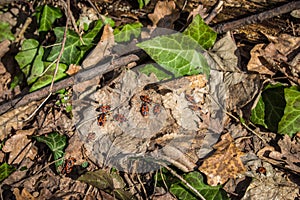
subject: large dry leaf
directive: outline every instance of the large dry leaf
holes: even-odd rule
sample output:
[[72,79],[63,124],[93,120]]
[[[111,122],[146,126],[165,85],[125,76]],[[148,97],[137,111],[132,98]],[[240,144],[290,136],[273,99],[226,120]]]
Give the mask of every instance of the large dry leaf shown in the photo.
[[171,26],[176,19],[177,21],[178,15],[176,12],[176,5],[174,1],[158,1],[155,7],[154,12],[154,13],[148,15],[149,18],[152,22],[154,27],[158,25],[158,23],[162,23],[162,26],[159,27],[172,28],[170,27],[163,26],[163,24],[167,24],[162,22],[164,21],[162,20],[168,21],[168,24]]
[[221,141],[217,143],[214,147],[216,150],[213,155],[204,160],[203,164],[199,168],[200,171],[207,175],[207,181],[209,185],[215,186],[219,184],[224,184],[227,180],[231,178],[235,178],[239,174],[244,173],[246,170],[240,158],[243,154],[235,145],[233,139],[230,134],[231,133],[227,133],[221,136]]
[[[214,141],[218,139],[220,132],[208,133],[216,127],[222,127],[222,125],[216,125],[223,120],[214,121],[216,117],[210,119],[211,105],[204,100],[208,92],[207,81],[203,75],[198,75],[194,77],[184,77],[164,83],[157,83],[157,79],[152,75],[148,76],[130,71],[125,71],[117,78],[113,82],[99,90],[95,84],[81,83],[73,87],[74,89],[73,112],[80,138],[90,157],[99,165],[108,165],[116,167],[121,170],[130,170],[134,163],[138,163],[135,169],[141,172],[156,169],[152,161],[154,159],[161,159],[170,162],[184,171],[192,171],[199,157],[198,153],[205,135],[214,135]],[[100,113],[96,111],[99,105],[111,105],[111,112],[105,114],[106,119],[103,124],[99,125],[97,119]],[[142,100],[140,99],[141,95],[147,95],[151,98],[152,102],[144,106],[149,107],[149,113],[144,116],[141,114]],[[193,101],[187,98],[187,94],[193,97]],[[211,146],[214,142],[210,142]],[[156,110],[157,106],[159,111]]]

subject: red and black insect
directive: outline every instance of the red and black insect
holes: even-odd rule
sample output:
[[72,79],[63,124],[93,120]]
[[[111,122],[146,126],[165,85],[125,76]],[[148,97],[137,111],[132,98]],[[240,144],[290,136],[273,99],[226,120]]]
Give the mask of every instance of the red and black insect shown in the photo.
[[266,171],[267,172],[265,167],[258,167],[256,171],[256,173],[262,174],[266,175]]
[[153,107],[153,111],[154,115],[158,115],[161,111],[161,108],[159,104],[157,104]]
[[65,160],[64,166],[61,172],[63,174],[67,174],[71,173],[72,170],[76,161],[77,160],[73,157],[68,158],[70,159]]
[[149,96],[145,95],[142,95],[141,94],[140,99],[145,103],[151,104],[152,101]]
[[110,111],[111,107],[110,105],[101,105],[100,107],[95,110],[102,113],[108,113]]
[[114,120],[119,122],[122,123],[127,121],[126,117],[122,114],[115,114],[113,117]]
[[104,126],[107,120],[106,115],[106,113],[102,113],[100,114],[99,114],[97,119],[99,127],[100,126]]
[[142,103],[140,110],[141,113],[143,117],[150,115],[149,114],[149,107],[146,103]]

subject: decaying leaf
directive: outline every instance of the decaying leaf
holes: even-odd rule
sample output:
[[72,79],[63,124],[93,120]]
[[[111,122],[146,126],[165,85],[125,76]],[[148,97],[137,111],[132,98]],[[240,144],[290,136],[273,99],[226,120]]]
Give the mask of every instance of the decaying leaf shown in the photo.
[[[172,26],[174,21],[177,20],[178,16],[179,16],[177,12],[176,11],[176,5],[174,1],[158,1],[155,7],[154,12],[154,13],[148,15],[149,19],[152,21],[153,25],[154,26],[158,26],[160,22],[161,23],[160,27],[172,28],[169,26],[170,24]],[[164,24],[168,24],[168,25],[167,27],[162,25],[166,25]],[[164,20],[169,22],[168,23],[164,22]]]
[[188,21],[191,17],[193,18],[198,14],[200,15],[202,19],[204,19],[208,16],[207,11],[206,7],[205,9],[203,5],[198,5],[197,8],[193,9],[190,13],[187,19]]
[[280,151],[276,151],[274,147],[270,146],[265,147],[262,149],[257,153],[258,157],[268,162],[281,167],[286,168],[300,174],[300,166],[299,168],[300,160],[300,144],[296,139],[292,140],[288,135],[284,135],[283,139],[278,141],[278,144],[281,150]]
[[233,139],[230,134],[231,133],[227,133],[221,136],[221,141],[214,145],[214,147],[216,150],[213,155],[204,160],[203,164],[199,168],[200,171],[207,175],[207,181],[209,185],[215,186],[219,184],[223,184],[230,178],[234,178],[238,175],[246,171],[245,167],[242,162],[240,158],[243,154],[235,145]]
[[292,200],[296,199],[299,195],[299,186],[288,179],[288,177],[282,172],[274,172],[274,173],[266,176],[264,175],[257,178],[254,178],[253,180],[248,187],[242,200],[246,200],[253,199],[257,200],[274,199],[279,199]]
[[263,44],[258,44],[251,50],[250,55],[251,53],[251,58],[246,68],[250,71],[255,71],[262,74],[268,74],[272,76],[276,73],[277,69],[274,69],[274,66],[270,63],[273,63],[273,61],[285,61],[285,62],[289,61],[288,57],[292,52],[297,50],[299,48],[300,44],[300,39],[299,37],[295,37],[285,34],[280,35],[279,37],[275,37],[270,35],[265,34],[271,42],[267,45]]
[[114,37],[113,30],[108,23],[104,27],[102,36],[96,47],[93,49],[92,53],[88,55],[86,59],[84,60],[82,64],[82,68],[86,68],[92,66],[93,66],[99,62],[101,60],[110,54],[111,48],[114,44]]
[[31,147],[31,145],[27,145],[32,141],[26,137],[32,135],[35,131],[36,130],[34,127],[33,129],[27,130],[18,130],[17,133],[10,138],[6,141],[4,147],[3,145],[2,151],[7,152],[5,153],[10,153],[8,163],[11,164],[17,164],[21,162],[28,152],[28,151]]
[[12,128],[13,128],[16,130],[21,129],[25,123],[24,120],[28,118],[28,117],[38,106],[38,102],[33,101],[26,105],[5,113],[0,116],[0,140],[2,140],[10,133]]

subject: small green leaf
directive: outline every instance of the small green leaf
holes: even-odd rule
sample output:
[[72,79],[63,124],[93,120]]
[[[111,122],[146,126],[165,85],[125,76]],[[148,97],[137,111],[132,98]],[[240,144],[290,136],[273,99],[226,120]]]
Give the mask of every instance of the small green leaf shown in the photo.
[[300,93],[299,88],[295,87],[290,87],[292,88],[285,88],[284,90],[284,94],[286,102],[286,108],[285,106],[284,114],[278,126],[278,132],[281,134],[287,134],[292,137],[293,135],[294,134],[300,131]]
[[11,29],[9,23],[5,22],[1,22],[0,20],[0,42],[1,42],[7,39],[10,40],[14,40],[15,38],[13,34],[11,33]]
[[265,122],[265,104],[262,98],[263,97],[260,97],[258,102],[255,108],[251,111],[251,115],[250,120],[255,124],[264,126],[265,128],[269,128],[268,127]]
[[[42,142],[46,144],[49,147],[53,154],[54,158],[54,160],[57,160],[63,157],[64,155],[64,149],[66,145],[66,137],[65,135],[61,135],[56,132],[55,132],[45,136],[34,136],[34,137],[38,142]],[[61,166],[63,162],[62,160],[60,161],[55,163],[56,167]]]
[[52,26],[52,25],[56,19],[61,18],[62,16],[61,10],[52,6],[45,5],[42,10],[42,11],[41,15],[37,15],[39,18],[40,16],[39,23],[39,32],[43,31],[47,31],[51,30]]
[[115,41],[118,42],[127,42],[131,40],[133,36],[135,38],[139,36],[141,32],[141,28],[144,26],[139,22],[136,23],[128,24],[127,24],[123,26],[117,27],[118,28],[114,29],[114,33]]
[[159,80],[164,80],[172,78],[172,76],[157,68],[151,64],[148,64],[144,66],[139,69],[139,71],[149,76],[152,73],[154,73],[158,79]]
[[[102,29],[103,24],[100,19],[96,23],[95,27],[87,33],[82,36],[83,42],[84,40],[85,46],[81,43],[80,38],[76,32],[71,30],[68,30],[66,36],[67,37],[63,54],[62,55],[60,62],[61,62],[68,65],[73,64],[79,64],[79,63],[84,56],[87,51],[93,46],[92,42],[100,31],[101,27]],[[61,48],[60,44],[59,46],[55,46],[52,48],[50,53],[47,59],[47,61],[52,61],[56,60],[60,52]],[[56,43],[61,43],[63,39],[64,31],[64,27],[57,27],[53,29],[56,36]],[[82,48],[85,47],[87,48]]]
[[[209,200],[224,200],[229,199],[226,194],[226,192],[220,187],[222,186],[212,186],[206,185],[203,181],[203,177],[200,172],[193,171],[185,175],[184,174],[184,179],[194,188],[206,199]],[[170,189],[170,192],[177,196],[179,199],[186,200],[195,200],[200,199],[188,188],[187,188],[185,184],[181,182],[180,182],[173,184]]]
[[[53,64],[47,71],[43,76],[39,77],[35,83],[31,86],[30,91],[31,92],[37,90],[50,84],[52,81],[53,76],[55,71],[56,66],[57,65],[49,62],[44,62],[44,64],[46,67],[46,68],[51,64]],[[56,75],[54,81],[57,81],[67,76],[67,75],[68,74],[64,73],[67,69],[67,65],[60,63],[59,62],[58,70]]]
[[286,102],[284,98],[284,88],[285,87],[280,84],[272,85],[270,84],[265,88],[260,97],[262,102],[259,102],[252,112],[252,116],[253,115],[250,119],[255,121],[251,121],[254,123],[257,123],[264,126],[265,127],[274,132],[277,132],[278,128],[278,124],[282,117],[284,113],[284,109],[286,105]]
[[199,14],[197,14],[194,18],[192,22],[188,27],[183,33],[184,34],[189,36],[197,41],[204,49],[208,49],[213,46],[217,37],[217,33],[206,24]]
[[82,175],[78,178],[78,180],[86,183],[98,188],[102,190],[105,190],[109,192],[113,191],[114,187],[112,176],[107,172],[104,170],[100,170],[102,169],[91,172],[88,172]]
[[15,56],[15,58],[19,64],[20,68],[25,75],[27,79],[27,82],[29,85],[33,83],[42,73],[44,69],[44,65],[42,61],[42,58],[44,54],[44,50],[41,46],[40,48],[37,40],[31,39],[27,39],[29,40],[24,40],[21,51]]
[[159,36],[136,45],[141,48],[147,52],[153,60],[154,60],[165,69],[173,73],[175,77],[178,77],[186,75],[193,75],[203,73],[208,77],[210,73],[210,69],[204,57],[201,53],[204,52],[203,48],[193,39],[186,35],[179,33],[166,36]]
[[0,182],[7,178],[8,176],[16,170],[15,167],[12,166],[6,163],[2,163],[0,167]]
[[151,1],[149,0],[137,0],[139,4],[139,8],[141,9],[145,6]]

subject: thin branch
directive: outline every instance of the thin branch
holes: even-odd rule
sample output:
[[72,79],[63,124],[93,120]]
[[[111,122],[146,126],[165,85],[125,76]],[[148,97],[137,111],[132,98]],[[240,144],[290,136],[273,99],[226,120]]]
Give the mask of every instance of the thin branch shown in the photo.
[[269,19],[290,12],[297,9],[300,9],[300,1],[293,1],[282,6],[257,14],[251,15],[251,16],[236,20],[215,25],[213,28],[217,33],[223,33],[240,27],[243,26],[256,23],[259,23],[267,19]]
[[[79,73],[74,76],[65,79],[58,82],[54,83],[52,88],[52,92],[65,88],[72,86],[76,83],[85,81],[97,76],[101,76],[106,73],[119,68],[133,62],[139,61],[140,57],[134,54],[130,54],[130,55],[122,57],[116,59],[111,63],[110,59],[106,63],[101,63],[95,66],[83,71],[79,71]],[[27,94],[22,93],[13,99],[7,102],[2,102],[0,105],[0,115],[8,111],[18,107],[26,105],[30,102],[39,100],[49,95],[50,85],[37,91]]]

